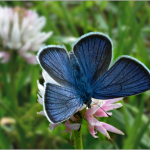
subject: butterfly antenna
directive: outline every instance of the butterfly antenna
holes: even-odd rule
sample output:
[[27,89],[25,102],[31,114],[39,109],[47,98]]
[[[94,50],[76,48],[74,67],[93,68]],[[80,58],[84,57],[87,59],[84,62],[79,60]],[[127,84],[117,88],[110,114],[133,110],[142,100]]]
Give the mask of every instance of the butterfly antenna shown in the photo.
[[94,102],[92,102],[101,108],[106,114],[109,118],[110,117],[112,116],[110,115],[100,106]]

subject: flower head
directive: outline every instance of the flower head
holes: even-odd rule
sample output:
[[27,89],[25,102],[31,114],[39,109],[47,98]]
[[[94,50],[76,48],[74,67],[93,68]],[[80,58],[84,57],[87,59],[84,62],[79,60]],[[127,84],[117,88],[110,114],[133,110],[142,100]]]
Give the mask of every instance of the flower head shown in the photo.
[[41,32],[41,30],[44,26],[46,21],[44,17],[39,17],[37,13],[34,11],[27,10],[19,7],[12,8],[6,7],[1,7],[0,5],[0,58],[2,63],[7,62],[9,59],[10,55],[10,51],[14,50],[18,52],[18,54],[22,57],[29,63],[36,64],[37,62],[36,57],[33,53],[42,47],[43,47],[43,42],[51,36],[52,32],[44,33],[46,32]]
[[88,127],[90,132],[93,137],[98,138],[98,136],[96,136],[97,131],[101,132],[103,134],[109,139],[110,139],[110,137],[107,131],[113,132],[115,133],[124,135],[124,133],[123,132],[108,124],[103,122],[101,122],[94,117],[108,117],[108,115],[112,116],[112,113],[110,112],[107,113],[107,111],[111,110],[116,109],[122,106],[122,104],[120,103],[114,103],[121,100],[123,98],[117,98],[119,99],[107,100],[99,100],[93,99],[94,104],[92,104],[92,107],[86,111],[85,116],[86,119],[88,123]]

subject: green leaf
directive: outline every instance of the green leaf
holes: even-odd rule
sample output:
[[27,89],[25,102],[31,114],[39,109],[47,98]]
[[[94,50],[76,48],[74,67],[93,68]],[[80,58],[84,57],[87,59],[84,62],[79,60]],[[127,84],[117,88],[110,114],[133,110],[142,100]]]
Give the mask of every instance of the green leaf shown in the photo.
[[29,76],[31,69],[31,65],[28,65],[24,71],[21,70],[21,74],[18,80],[17,81],[17,94],[19,92],[25,83],[27,79],[28,75]]
[[[41,1],[40,2],[39,0],[38,5],[35,6],[36,10],[41,11],[42,11],[42,13],[46,18],[47,19],[46,22],[45,30],[47,31],[51,31],[51,30],[55,33],[53,34],[60,35],[60,33],[58,29],[55,24],[55,23],[50,17],[50,11],[49,13],[51,3],[46,4],[48,3]],[[44,9],[41,9],[42,8]]]
[[137,42],[137,52],[139,56],[139,58],[145,65],[150,67],[149,58],[150,57],[146,57],[150,54],[148,54],[148,50],[146,49],[145,44],[141,35],[140,35]]
[[16,119],[17,123],[16,122],[17,126],[16,124],[17,129],[16,127],[17,133],[18,138],[19,136],[20,144],[21,144],[20,147],[25,149],[26,147],[26,133],[25,135],[26,131],[26,127],[27,128],[21,121],[15,113],[8,107],[7,106],[4,102],[0,100],[0,105],[4,107],[3,108],[7,110],[8,114],[9,112],[10,114],[11,115]]
[[124,119],[125,121],[125,125],[127,133],[129,134],[131,125],[130,121],[131,123],[130,119],[131,121],[131,115],[127,108],[125,103],[122,101],[123,107],[122,107]]
[[113,16],[112,11],[109,11],[109,25],[108,32],[109,30],[109,35],[112,39],[112,35],[113,25]]
[[139,3],[138,1],[134,7],[133,12],[133,14],[136,14],[139,10],[144,4],[144,1],[139,1]]
[[[136,116],[138,114],[139,110],[138,108],[133,105],[126,104],[127,108],[129,108]],[[146,123],[148,121],[148,117],[144,114],[142,114],[142,121]]]
[[130,132],[128,132],[128,136],[124,144],[124,147],[122,148],[127,149],[129,148],[132,149],[135,142],[135,140],[136,136],[135,136],[137,133],[140,127],[141,120],[144,106],[144,100],[142,100],[140,104],[139,112],[138,112],[137,116],[136,116],[132,126],[130,129]]
[[3,149],[9,149],[10,147],[7,141],[8,141],[2,130],[1,125],[0,128],[0,148]]
[[37,80],[39,80],[39,68],[40,70],[39,66],[33,66],[31,77],[31,90],[32,88],[31,93],[30,100],[32,105],[35,104],[37,97],[37,90],[38,92],[37,84]]
[[11,100],[11,96],[9,82],[8,84],[7,77],[7,65],[5,64],[1,64],[0,62],[0,66],[2,73],[2,77],[3,81],[6,94],[8,100]]
[[[138,25],[134,25],[134,27],[132,26],[133,31],[131,40],[127,43],[127,45],[124,49],[123,53],[127,55],[131,53],[130,52],[134,45],[136,43],[139,36],[141,32],[143,26],[147,18],[147,15],[143,16],[143,17],[139,25]],[[136,22],[134,23],[136,24]],[[134,22],[134,19],[133,20]]]
[[140,143],[142,138],[144,134],[147,130],[149,126],[150,122],[150,118],[146,124],[143,124],[143,125],[140,130],[136,136],[136,137],[133,147],[134,149],[138,148],[139,143]]
[[70,14],[67,9],[65,4],[67,3],[60,1],[59,3],[60,5],[61,10],[62,9],[64,16],[69,26],[72,31],[72,32],[74,35],[74,36],[78,37],[79,35],[73,23],[72,22],[71,18],[70,20],[70,15],[68,14]]
[[83,12],[84,26],[84,33],[87,33],[87,16],[86,5],[86,1],[81,2],[83,3]]

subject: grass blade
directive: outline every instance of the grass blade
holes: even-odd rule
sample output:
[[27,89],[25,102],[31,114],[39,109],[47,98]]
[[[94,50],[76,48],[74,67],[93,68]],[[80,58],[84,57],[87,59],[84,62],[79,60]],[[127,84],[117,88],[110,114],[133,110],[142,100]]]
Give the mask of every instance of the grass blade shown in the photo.
[[48,31],[52,30],[53,31],[55,35],[60,35],[60,33],[53,20],[52,21],[50,17],[49,6],[51,4],[47,4],[45,7],[45,2],[41,1],[40,2],[39,0],[38,5],[35,6],[36,10],[41,11],[41,8],[45,8],[43,9],[42,10],[43,15],[47,18],[46,23],[45,30]]
[[37,81],[39,78],[39,66],[35,66],[37,67],[34,66],[34,69],[33,69],[31,77],[31,93],[30,100],[32,105],[34,105],[36,101],[37,97],[37,89],[38,91],[37,85]]
[[65,2],[60,1],[59,3],[60,5],[61,10],[62,9],[67,22],[71,29],[73,34],[74,34],[74,36],[78,37],[79,35],[75,27],[70,18],[69,13],[65,5]]
[[135,140],[136,136],[135,136],[137,133],[140,127],[141,120],[144,106],[144,100],[141,100],[139,111],[136,117],[135,118],[134,122],[131,128],[130,127],[130,131],[126,140],[124,144],[124,147],[122,148],[126,149],[131,148],[132,149],[135,142]]
[[7,72],[6,74],[7,70],[7,66],[5,64],[1,64],[0,62],[0,66],[2,73],[2,77],[3,81],[6,94],[8,100],[11,100],[11,96],[10,91],[9,84],[7,80]]
[[150,118],[147,123],[142,126],[139,132],[136,137],[133,147],[134,149],[138,148],[138,146],[144,134],[147,130],[149,126],[150,122]]
[[3,149],[9,149],[10,148],[6,138],[4,134],[3,133],[1,126],[0,127],[0,148]]
[[122,101],[123,107],[122,107],[124,119],[125,121],[125,125],[127,133],[129,134],[130,128],[129,117],[130,119],[129,114],[129,112],[127,108],[125,103]]
[[87,33],[87,19],[86,6],[86,1],[81,2],[83,3],[83,13],[84,27],[84,34]]
[[20,91],[24,84],[27,78],[28,77],[31,70],[31,66],[27,66],[25,70],[26,71],[23,71],[21,75],[20,76],[20,77],[17,82],[17,93]]

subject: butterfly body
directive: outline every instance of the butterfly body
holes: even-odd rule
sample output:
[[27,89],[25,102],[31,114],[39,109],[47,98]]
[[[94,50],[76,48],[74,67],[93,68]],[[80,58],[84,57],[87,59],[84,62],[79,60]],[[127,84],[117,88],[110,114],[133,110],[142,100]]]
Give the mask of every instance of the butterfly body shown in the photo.
[[81,108],[83,104],[86,104],[89,109],[91,106],[92,98],[101,99],[106,100],[120,97],[124,97],[141,93],[150,89],[150,72],[148,68],[143,64],[137,60],[133,58],[126,56],[119,58],[113,66],[109,70],[109,66],[112,58],[112,43],[109,37],[103,34],[97,32],[94,32],[84,35],[77,41],[73,47],[73,51],[68,53],[63,46],[50,45],[45,47],[38,52],[37,59],[43,70],[44,70],[55,80],[59,83],[59,85],[55,85],[51,83],[47,82],[44,85],[45,89],[44,90],[43,102],[44,110],[48,120],[53,123],[58,123],[68,119],[74,114]]
[[70,60],[72,65],[73,75],[75,79],[75,85],[74,85],[76,92],[77,90],[79,94],[82,99],[84,104],[86,104],[89,109],[91,106],[92,93],[90,83],[89,84],[88,80],[85,75],[75,56],[73,52],[71,52],[70,55]]

